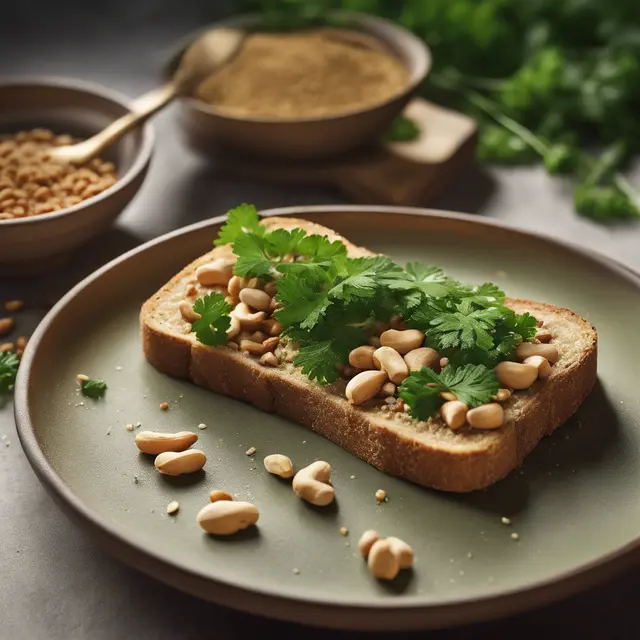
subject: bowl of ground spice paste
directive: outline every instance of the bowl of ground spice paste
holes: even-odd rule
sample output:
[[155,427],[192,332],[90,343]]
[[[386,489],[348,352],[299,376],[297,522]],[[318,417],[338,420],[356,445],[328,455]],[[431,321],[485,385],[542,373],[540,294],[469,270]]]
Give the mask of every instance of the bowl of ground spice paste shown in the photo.
[[[402,27],[383,19],[357,13],[339,13],[341,27],[318,27],[289,32],[260,32],[260,15],[240,16],[214,25],[245,29],[247,35],[240,51],[229,63],[203,81],[190,97],[183,99],[181,119],[191,146],[204,153],[219,152],[221,147],[237,153],[286,159],[317,159],[341,154],[376,140],[402,110],[431,68],[430,54],[424,43]],[[173,58],[170,69],[175,68],[180,54]],[[197,33],[185,40],[185,45],[197,37]]]
[[105,230],[133,198],[144,180],[153,149],[153,132],[150,124],[130,131],[102,154],[83,165],[72,165],[52,161],[48,156],[48,150],[85,139],[101,130],[108,124],[129,111],[126,98],[110,90],[78,80],[47,78],[17,78],[0,81],[0,276],[46,273],[70,257],[73,251]]

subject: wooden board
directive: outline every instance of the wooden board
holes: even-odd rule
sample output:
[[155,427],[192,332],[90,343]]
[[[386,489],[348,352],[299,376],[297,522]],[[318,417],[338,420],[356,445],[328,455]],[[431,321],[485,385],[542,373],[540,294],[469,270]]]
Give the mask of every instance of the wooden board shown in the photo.
[[477,128],[475,121],[468,116],[439,106],[420,98],[415,98],[403,112],[417,124],[422,134],[412,142],[379,144],[335,159],[318,162],[288,162],[268,161],[225,154],[223,168],[252,179],[283,184],[332,186],[340,189],[350,201],[357,203],[413,206],[426,205],[438,198],[455,180],[462,170],[474,161]]

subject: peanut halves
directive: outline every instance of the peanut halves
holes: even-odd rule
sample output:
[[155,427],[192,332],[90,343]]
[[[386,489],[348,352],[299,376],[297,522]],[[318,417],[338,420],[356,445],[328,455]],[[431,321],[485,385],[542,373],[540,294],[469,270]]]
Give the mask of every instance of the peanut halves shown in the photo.
[[414,558],[413,549],[405,542],[397,537],[380,538],[376,531],[370,530],[364,532],[359,542],[359,552],[366,559],[370,573],[377,579],[392,580],[397,576],[400,570],[412,567]]

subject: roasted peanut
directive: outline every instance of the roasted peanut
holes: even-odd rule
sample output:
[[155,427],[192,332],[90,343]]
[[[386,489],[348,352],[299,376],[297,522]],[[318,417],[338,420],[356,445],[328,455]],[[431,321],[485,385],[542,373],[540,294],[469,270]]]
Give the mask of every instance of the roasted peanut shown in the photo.
[[266,282],[264,286],[264,292],[272,298],[276,295],[277,291],[276,282],[273,280]]
[[229,339],[236,337],[241,331],[241,327],[240,322],[232,311],[229,317],[230,317],[230,325],[226,332]]
[[536,333],[536,339],[541,343],[546,343],[544,344],[551,342],[552,338],[552,334],[547,330],[541,330]]
[[469,425],[477,429],[493,429],[500,428],[504,423],[504,411],[501,405],[497,403],[489,403],[472,409],[467,412],[466,418]]
[[269,311],[271,303],[271,297],[266,293],[259,289],[245,288],[240,291],[239,300],[249,306],[249,307],[258,311]]
[[387,382],[383,384],[380,392],[380,396],[387,397],[395,396],[397,389],[396,385],[391,382]]
[[377,579],[392,580],[396,578],[400,569],[399,559],[394,551],[392,543],[384,539],[380,539],[373,544],[369,552],[367,562],[370,573]]
[[395,537],[387,537],[386,540],[391,544],[392,550],[397,557],[400,569],[408,569],[413,565],[414,557],[413,548],[404,541]]
[[266,332],[269,336],[279,336],[283,330],[283,326],[276,320],[271,318],[263,321],[262,326],[262,330]]
[[260,358],[259,363],[265,366],[276,367],[280,364],[279,363],[278,359],[273,352],[265,352]]
[[230,258],[218,258],[209,263],[199,266],[196,270],[196,277],[199,283],[204,286],[226,286],[233,274],[233,268],[235,261]]
[[362,535],[358,543],[358,549],[361,556],[366,559],[368,556],[372,547],[380,538],[377,532],[373,530],[366,530]]
[[200,318],[200,315],[193,310],[193,305],[183,300],[179,305],[179,310],[182,317],[186,322],[192,323],[196,321]]
[[510,389],[503,388],[499,389],[494,398],[494,400],[500,402],[505,402],[511,397],[512,393]]
[[407,364],[399,353],[394,349],[388,346],[382,346],[373,353],[373,364],[377,367],[386,372],[391,382],[397,385],[401,383],[409,374],[409,370]]
[[546,358],[550,364],[556,363],[559,357],[558,349],[554,346],[549,344],[538,344],[523,342],[516,349],[516,358],[521,361],[524,361],[528,357],[537,355]]
[[359,405],[376,396],[380,391],[383,385],[388,379],[386,371],[363,371],[354,376],[349,382],[346,387],[345,394],[347,398],[352,404]]
[[266,319],[266,315],[264,311],[252,312],[247,303],[239,302],[232,313],[238,320],[241,326],[242,330],[253,331],[257,330],[261,326],[262,322]]
[[15,313],[21,310],[24,306],[24,302],[21,300],[12,300],[5,302],[4,307],[7,312],[11,313]]
[[181,452],[186,450],[194,444],[198,439],[197,434],[187,431],[183,431],[175,433],[165,433],[150,431],[140,431],[135,438],[135,442],[138,449],[143,453],[155,455],[166,452]]
[[228,295],[233,299],[235,305],[239,300],[239,296],[241,289],[241,278],[237,276],[233,275],[228,282],[227,287]]
[[280,338],[276,336],[265,339],[262,344],[266,352],[272,352],[276,349],[280,342]]
[[441,406],[440,411],[442,417],[447,426],[454,430],[461,428],[465,423],[468,410],[468,406],[464,403],[456,400],[446,402]]
[[250,335],[248,339],[261,344],[266,339],[266,335],[261,331],[259,330],[254,332]]
[[163,474],[173,476],[178,476],[184,474],[193,473],[201,469],[206,462],[206,455],[200,450],[190,449],[179,453],[173,452],[165,452],[158,455],[154,462],[155,468]]
[[239,345],[240,351],[248,353],[255,356],[263,356],[266,352],[265,345],[257,343],[252,340],[248,339],[241,339]]
[[528,365],[532,365],[536,367],[538,371],[538,378],[541,379],[547,378],[551,372],[551,366],[548,360],[542,356],[537,355],[526,357],[522,364]]
[[0,336],[8,335],[13,329],[15,325],[14,319],[9,317],[0,318]]
[[506,361],[498,364],[495,368],[495,374],[501,384],[508,388],[515,389],[528,389],[538,377],[538,370],[536,366]]
[[391,329],[398,330],[406,330],[407,326],[400,315],[395,315],[390,318],[389,324]]
[[457,400],[457,396],[453,393],[448,391],[445,391],[440,393],[440,397],[444,400],[448,402],[451,401],[455,401]]
[[324,461],[317,461],[302,469],[295,474],[292,485],[294,491],[298,497],[316,506],[326,506],[335,500],[335,490],[330,484],[330,464]]
[[259,512],[256,506],[247,502],[220,500],[209,504],[202,508],[197,515],[197,522],[202,529],[208,533],[216,535],[232,535],[253,525],[259,520]]
[[413,329],[399,330],[391,329],[381,334],[380,339],[382,346],[390,347],[396,350],[399,354],[404,355],[413,350],[420,348],[424,340],[425,336],[423,332]]
[[354,367],[366,370],[374,369],[373,358],[373,354],[376,350],[374,346],[367,345],[354,348],[349,355],[349,363]]
[[266,470],[271,474],[276,475],[282,478],[291,478],[294,474],[294,470],[292,462],[287,456],[280,454],[272,454],[264,457],[264,465]]
[[212,503],[220,501],[233,501],[233,497],[227,492],[223,490],[212,490],[209,494],[209,498]]
[[428,347],[419,347],[421,348],[413,349],[404,355],[404,359],[410,371],[419,371],[423,367],[427,367],[433,369],[439,368],[440,357],[437,351]]

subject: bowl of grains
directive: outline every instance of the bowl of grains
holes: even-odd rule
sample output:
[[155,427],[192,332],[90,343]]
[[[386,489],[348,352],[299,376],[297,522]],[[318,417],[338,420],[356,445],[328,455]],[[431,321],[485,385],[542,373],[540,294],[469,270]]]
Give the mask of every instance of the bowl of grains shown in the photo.
[[99,157],[83,165],[62,164],[51,161],[47,153],[54,147],[70,144],[88,138],[128,111],[127,98],[109,90],[76,80],[36,78],[0,81],[0,275],[33,274],[50,270],[70,257],[75,249],[106,229],[136,194],[146,174],[153,147],[153,132],[150,125],[132,130]]
[[[225,152],[292,160],[319,159],[338,155],[375,141],[402,110],[431,69],[430,52],[422,41],[400,26],[383,19],[362,14],[342,12],[331,16],[340,27],[317,27],[288,32],[260,31],[261,19],[259,15],[239,16],[213,25],[245,29],[247,36],[239,53],[226,65],[203,81],[190,96],[181,101],[181,118],[190,147],[206,154]],[[184,40],[169,64],[168,73],[175,69],[184,49],[208,27]]]

